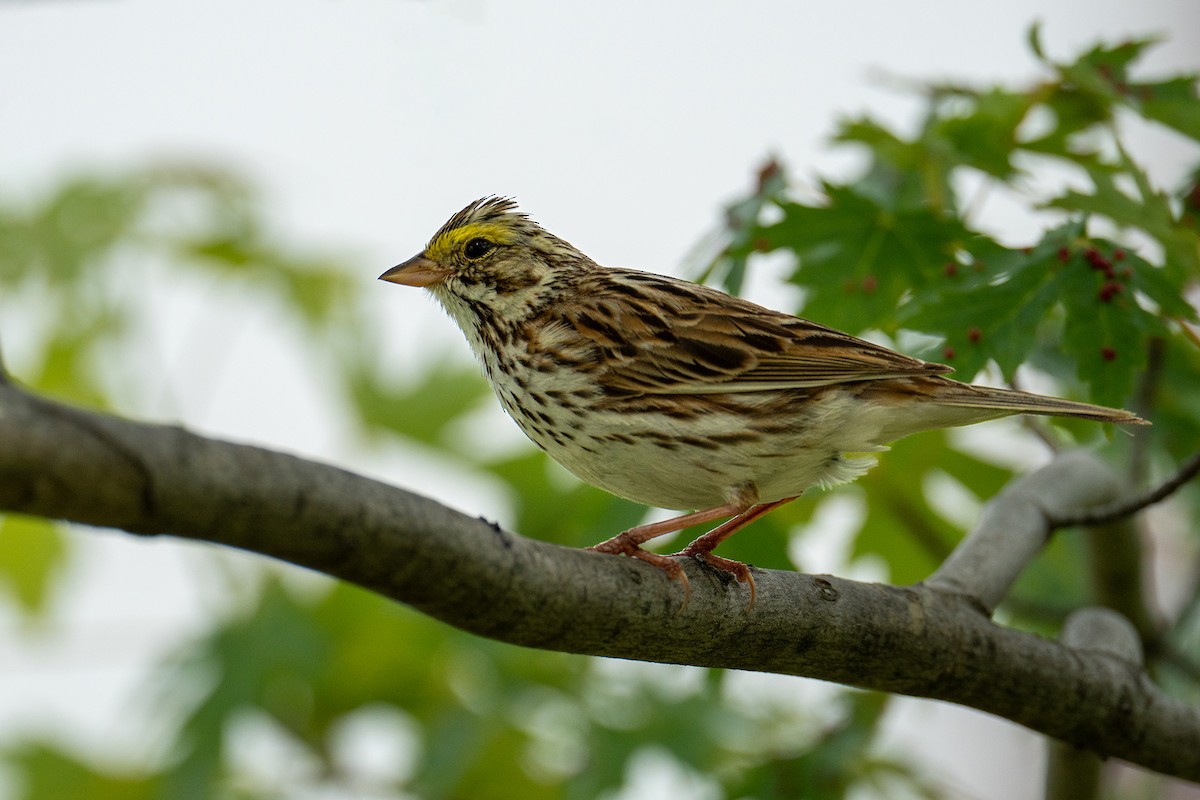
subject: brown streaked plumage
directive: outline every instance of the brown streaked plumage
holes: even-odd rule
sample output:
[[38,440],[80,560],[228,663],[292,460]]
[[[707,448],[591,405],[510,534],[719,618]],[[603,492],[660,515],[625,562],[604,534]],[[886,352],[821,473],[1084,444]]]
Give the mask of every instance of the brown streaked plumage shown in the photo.
[[889,442],[919,431],[967,424],[1018,413],[1069,416],[1119,424],[1145,424],[1130,412],[1022,392],[963,384],[944,377],[950,367],[915,359],[815,323],[768,309],[707,287],[651,273],[603,267],[522,215],[510,199],[484,198],[459,211],[433,236],[423,252],[381,275],[382,280],[427,288],[461,327],[503,407],[533,441],[580,479],[646,505],[699,511],[630,529],[591,549],[641,558],[687,583],[676,560],[640,549],[645,540],[695,524],[730,518],[674,555],[698,556],[749,584],[753,605],[754,583],[747,567],[711,553],[727,536],[813,485],[829,486],[859,477]]

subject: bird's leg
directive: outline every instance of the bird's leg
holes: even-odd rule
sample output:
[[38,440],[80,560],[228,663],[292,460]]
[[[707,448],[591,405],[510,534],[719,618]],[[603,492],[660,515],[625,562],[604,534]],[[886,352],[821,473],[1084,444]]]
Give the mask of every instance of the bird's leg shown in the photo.
[[731,573],[740,581],[748,584],[750,592],[750,609],[754,606],[756,595],[755,583],[749,568],[743,563],[714,555],[712,551],[723,541],[742,528],[778,507],[795,500],[798,495],[771,502],[755,505],[739,513],[719,526],[697,538],[682,550],[672,555],[676,556],[699,557],[713,567]]
[[730,504],[702,510],[631,528],[605,541],[586,549],[593,551],[616,554],[635,555],[635,551],[640,550],[640,545],[651,539],[695,525],[729,517],[735,517],[748,509],[747,505]]
[[686,606],[690,592],[690,587],[686,574],[681,566],[670,557],[643,550],[640,545],[650,539],[694,525],[729,517],[735,517],[748,510],[746,504],[729,504],[686,514],[660,521],[631,528],[605,541],[585,549],[603,553],[622,554],[645,561],[665,571],[669,577],[682,582],[685,594],[682,608]]
[[[739,581],[747,584],[750,591],[749,607],[753,608],[756,598],[756,587],[749,567],[742,563],[714,555],[712,551],[722,542],[739,530],[778,507],[795,500],[799,495],[761,504],[732,503],[634,527],[587,549],[604,553],[628,555],[656,566],[665,571],[669,577],[683,582],[685,594],[684,607],[690,594],[690,587],[686,574],[674,557],[698,557],[714,568],[733,574]],[[643,550],[640,545],[650,539],[694,525],[712,521],[729,517],[725,522],[696,539],[681,551],[667,556]]]

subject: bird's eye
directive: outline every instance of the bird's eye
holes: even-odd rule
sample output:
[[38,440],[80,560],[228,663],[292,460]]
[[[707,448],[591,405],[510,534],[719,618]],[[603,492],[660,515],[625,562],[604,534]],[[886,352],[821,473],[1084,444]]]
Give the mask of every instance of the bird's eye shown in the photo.
[[495,248],[495,244],[487,239],[481,238],[474,238],[467,242],[462,253],[469,259],[474,260],[481,258],[491,251]]

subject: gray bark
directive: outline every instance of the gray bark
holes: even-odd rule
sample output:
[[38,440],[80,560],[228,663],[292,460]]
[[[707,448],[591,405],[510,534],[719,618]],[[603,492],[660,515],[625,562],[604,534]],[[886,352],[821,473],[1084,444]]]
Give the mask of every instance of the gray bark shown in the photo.
[[993,501],[1019,507],[1016,514],[990,509],[982,526],[928,583],[905,587],[863,583],[825,576],[756,569],[757,603],[749,609],[747,588],[691,561],[685,565],[692,586],[690,602],[681,609],[682,588],[657,569],[635,560],[580,551],[520,537],[420,496],[332,467],[268,450],[204,438],[177,427],[145,424],[54,403],[0,380],[0,509],[153,535],[166,534],[254,551],[356,583],[467,631],[519,645],[577,653],[808,676],[872,689],[943,700],[987,711],[1102,756],[1112,755],[1164,773],[1200,781],[1200,711],[1165,696],[1131,660],[1109,650],[1069,646],[996,625],[988,613],[1049,532],[1045,505],[1104,503],[1117,488],[1094,459],[1077,453],[1063,458]]

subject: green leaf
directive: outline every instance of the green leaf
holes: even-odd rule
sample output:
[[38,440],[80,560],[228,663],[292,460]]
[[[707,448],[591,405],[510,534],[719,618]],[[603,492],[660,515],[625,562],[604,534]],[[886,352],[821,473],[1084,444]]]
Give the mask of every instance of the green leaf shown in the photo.
[[437,719],[448,705],[456,702],[447,683],[447,662],[468,636],[391,603],[358,587],[338,582],[319,602],[305,605],[320,638],[326,643],[328,668],[313,675],[314,730],[326,730],[338,716],[375,701],[394,704],[424,723]]
[[1122,406],[1131,395],[1136,374],[1144,370],[1146,330],[1139,325],[1141,314],[1131,312],[1134,301],[1123,295],[1114,296],[1110,301],[1100,301],[1096,295],[1103,295],[1104,287],[1097,287],[1093,277],[1078,269],[1065,272],[1069,280],[1063,281],[1064,302],[1067,313],[1063,330],[1063,349],[1076,363],[1078,377],[1090,386],[1089,399],[1102,405]]
[[1138,197],[1131,196],[1120,189],[1110,168],[1088,170],[1095,189],[1091,192],[1068,191],[1048,201],[1044,206],[1106,217],[1122,228],[1138,228],[1154,238],[1164,247],[1166,255],[1165,269],[1175,285],[1200,274],[1200,240],[1196,232],[1180,226],[1172,208],[1172,202],[1166,193],[1153,189],[1147,175],[1127,158],[1121,169],[1127,177],[1132,177],[1138,189]]
[[1090,166],[1099,160],[1095,142],[1080,135],[1108,121],[1110,113],[1109,106],[1090,95],[1079,91],[1073,86],[1054,83],[1042,88],[1035,97],[1042,103],[1040,107],[1052,113],[1052,128],[1038,136],[1021,142],[1021,146],[1024,150],[1051,156]]
[[206,268],[234,273],[241,272],[257,265],[263,256],[258,243],[244,235],[234,236],[225,231],[216,231],[213,235],[182,242],[178,246],[180,252],[195,259]]
[[1130,92],[1137,98],[1142,113],[1148,118],[1159,122],[1196,141],[1200,141],[1200,99],[1197,95],[1197,75],[1189,75],[1159,82],[1133,84]]
[[1130,79],[1128,69],[1132,62],[1139,58],[1145,49],[1156,43],[1154,39],[1128,40],[1113,47],[1098,45],[1071,64],[1060,65],[1059,70],[1063,82],[1090,96],[1097,105],[1110,107],[1129,94]]
[[902,297],[914,289],[922,289],[943,273],[946,262],[952,260],[967,234],[961,223],[928,210],[895,212],[886,209],[848,187],[825,185],[830,202],[822,207],[783,203],[783,219],[762,232],[772,247],[795,251],[801,262],[792,280],[810,292],[803,312],[820,323],[854,332],[874,327],[893,333],[897,328],[896,310]]
[[1041,39],[1041,20],[1036,20],[1030,27],[1027,33],[1027,44],[1038,59],[1044,62],[1048,61]]
[[[844,711],[841,717],[821,731],[816,740],[801,749],[777,748],[760,754],[760,762],[751,769],[731,775],[724,781],[727,797],[767,797],[842,798],[861,794],[891,796],[898,790],[901,797],[936,797],[935,793],[916,772],[901,764],[881,759],[873,753],[873,744],[890,699],[887,694],[874,692],[846,692],[839,698]],[[892,790],[881,792],[882,787]]]
[[637,524],[643,519],[648,509],[583,483],[569,474],[541,451],[532,448],[513,456],[483,464],[490,472],[498,477],[513,491],[516,510],[515,528],[523,535],[572,546],[585,546],[595,544]]
[[[723,543],[719,549],[718,554],[759,568],[788,570],[796,568],[787,553],[794,531],[811,520],[824,497],[819,492],[805,495],[758,520]],[[707,531],[702,525],[687,530],[679,536],[676,545],[683,545]]]
[[1024,362],[1035,343],[1039,326],[1061,299],[1055,276],[1062,270],[1062,254],[1082,232],[1081,224],[1069,224],[1047,233],[1039,244],[1028,252],[1008,250],[995,251],[982,271],[966,270],[917,297],[904,312],[904,325],[912,329],[945,336],[945,344],[941,359],[956,368],[966,380],[974,377],[991,359],[997,363],[1006,377],[1012,379],[1018,366]]
[[1159,469],[1162,476],[1174,473],[1179,463],[1196,452],[1200,428],[1200,367],[1200,349],[1192,342],[1180,336],[1167,336],[1156,341],[1156,356],[1152,371],[1158,375],[1154,383],[1155,396],[1151,414],[1156,439],[1162,444],[1162,450],[1159,454]]
[[875,159],[884,161],[901,170],[919,171],[923,160],[922,149],[914,142],[905,140],[879,123],[867,117],[840,119],[833,141],[840,143],[858,143],[867,147]]
[[60,798],[102,798],[106,800],[158,800],[164,797],[162,784],[154,776],[122,775],[98,769],[52,745],[33,742],[27,742],[4,753],[4,763],[19,776],[18,782],[22,787],[21,793],[13,797],[22,800],[56,800]]
[[[904,322],[912,328],[945,336],[943,359],[971,377],[989,360],[994,360],[1009,380],[1039,344],[1039,334],[1052,320],[1061,322],[1061,350],[1073,361],[1078,378],[1089,385],[1092,402],[1120,406],[1128,399],[1136,376],[1143,367],[1150,338],[1167,334],[1161,312],[1183,319],[1195,319],[1195,313],[1162,271],[1141,258],[1105,240],[1086,238],[1082,224],[1069,224],[1050,232],[1030,252],[1011,251],[990,261],[997,273],[977,276],[948,291],[926,293],[914,300]],[[1139,294],[1160,308],[1148,311],[1137,298]]]
[[440,359],[428,373],[420,377],[417,382],[398,386],[384,383],[380,373],[372,364],[362,361],[351,365],[346,372],[347,388],[365,431],[374,434],[386,432],[401,435],[426,444],[442,447],[449,445],[447,431],[462,415],[482,401],[487,391],[487,385],[475,367],[463,365],[455,359]]
[[92,303],[85,311],[74,306],[73,301],[66,301],[60,313],[61,324],[55,326],[49,339],[43,343],[39,368],[29,378],[30,384],[38,390],[63,399],[95,407],[108,406],[106,395],[97,371],[98,353],[106,346],[113,346],[129,328],[127,312],[120,308],[108,307],[102,303]]
[[[889,581],[901,584],[914,583],[929,576],[961,537],[962,532],[942,518],[929,504],[924,495],[923,484],[925,476],[932,470],[941,468],[941,456],[948,452],[945,432],[931,431],[895,443],[888,452],[880,454],[879,464],[857,482],[856,486],[866,493],[866,516],[854,539],[852,556],[856,558],[866,554],[882,557],[889,568]],[[959,454],[960,464],[967,456]]]
[[783,166],[772,156],[758,170],[755,191],[751,194],[724,207],[725,229],[719,236],[728,240],[724,248],[695,279],[701,283],[713,280],[726,291],[733,294],[740,293],[744,280],[750,254],[766,248],[759,238],[759,223],[765,209],[778,203],[786,188]]
[[441,726],[430,735],[429,752],[440,756],[437,760],[422,765],[421,772],[412,785],[415,796],[423,797],[493,798],[497,800],[549,799],[561,796],[561,788],[535,779],[520,765],[528,757],[526,752],[530,744],[528,735],[499,718],[473,718],[465,714],[460,714],[445,721],[461,723]]
[[1136,291],[1143,291],[1155,302],[1161,301],[1169,313],[1194,319],[1195,313],[1178,294],[1164,287],[1159,270],[1140,258],[1102,240],[1092,240],[1089,245],[1070,261],[1061,275],[1062,296],[1066,313],[1063,330],[1064,351],[1075,359],[1079,378],[1091,386],[1091,399],[1103,405],[1122,405],[1131,394],[1135,379],[1145,367],[1150,338],[1165,335],[1167,331],[1160,314],[1145,310],[1134,296]]
[[1022,571],[1004,604],[1004,609],[1015,616],[1015,623],[1050,636],[1056,635],[1061,621],[1071,611],[1093,601],[1086,571],[1088,556],[1079,532],[1063,531],[1053,536],[1034,560]]
[[84,268],[130,234],[144,210],[145,191],[134,183],[81,178],[67,184],[56,193],[43,208],[34,211],[31,221],[32,231],[40,250],[37,262],[40,273],[54,283],[69,284],[83,278]]
[[22,213],[0,207],[0,285],[11,291],[15,290],[37,275],[38,252],[41,244],[33,234],[29,223]]
[[290,301],[289,306],[300,312],[301,317],[313,326],[320,326],[346,317],[345,312],[354,306],[352,299],[356,284],[349,275],[328,264],[285,262],[275,260],[275,264],[278,268],[275,273],[284,286],[284,298]]
[[920,137],[911,141],[904,140],[872,120],[860,119],[841,122],[834,141],[863,144],[869,148],[872,158],[868,171],[854,183],[854,191],[891,212],[921,213],[931,211],[939,215],[951,213],[956,209],[954,193],[950,181],[952,169],[956,166],[953,144],[937,134],[938,116],[931,109]]
[[[932,124],[925,137],[944,141],[954,164],[972,167],[1000,179],[1010,179],[1016,174],[1011,158],[1017,147],[1017,131],[1031,108],[1032,101],[1028,94],[993,89],[985,93],[973,93],[968,97],[969,107],[966,111],[941,118]],[[962,92],[957,99],[962,100]]]
[[[207,689],[187,715],[177,737],[181,746],[177,764],[168,775],[167,783],[174,795],[185,800],[210,798],[223,769],[222,736],[238,713],[255,708],[268,712],[301,738],[314,739],[312,683],[329,667],[329,640],[316,626],[304,607],[285,592],[277,581],[266,581],[255,613],[228,622],[192,648],[173,668],[174,685],[201,685]],[[163,702],[178,703],[171,696]]]
[[65,567],[68,549],[63,530],[57,523],[45,519],[11,514],[0,515],[0,584],[5,585],[27,615],[36,616],[44,612],[56,581]]

